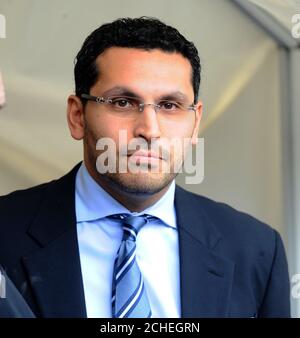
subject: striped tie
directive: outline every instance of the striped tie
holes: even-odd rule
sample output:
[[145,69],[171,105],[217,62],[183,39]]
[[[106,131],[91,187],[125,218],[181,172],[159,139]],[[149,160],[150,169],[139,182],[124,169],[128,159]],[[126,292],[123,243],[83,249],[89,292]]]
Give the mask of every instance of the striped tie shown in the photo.
[[143,277],[136,261],[136,238],[139,231],[147,222],[152,216],[147,215],[137,216],[132,216],[117,214],[109,217],[120,219],[122,220],[123,228],[123,238],[115,260],[112,291],[112,318],[150,318],[152,313],[144,284]]

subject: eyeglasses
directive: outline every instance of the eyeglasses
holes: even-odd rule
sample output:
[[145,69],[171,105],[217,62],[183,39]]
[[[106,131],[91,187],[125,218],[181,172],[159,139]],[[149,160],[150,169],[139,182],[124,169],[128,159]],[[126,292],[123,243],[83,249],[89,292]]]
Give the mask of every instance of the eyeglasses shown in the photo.
[[106,107],[107,112],[121,118],[133,119],[137,118],[146,106],[152,106],[156,113],[160,115],[161,117],[170,121],[181,121],[189,115],[191,111],[197,112],[196,111],[195,105],[186,105],[180,102],[166,100],[162,101],[158,104],[152,103],[144,103],[140,101],[140,99],[133,97],[119,96],[109,97],[105,98],[105,97],[94,96],[87,94],[81,94],[81,98],[90,101],[96,102],[97,104],[101,104]]

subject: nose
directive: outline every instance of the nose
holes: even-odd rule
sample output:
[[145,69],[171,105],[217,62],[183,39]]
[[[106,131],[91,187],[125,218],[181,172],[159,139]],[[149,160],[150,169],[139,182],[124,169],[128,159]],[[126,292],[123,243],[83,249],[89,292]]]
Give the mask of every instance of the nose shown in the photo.
[[139,117],[135,120],[134,137],[142,137],[148,141],[149,141],[154,138],[159,138],[161,135],[160,127],[159,124],[158,117],[153,105],[145,105],[143,108],[142,112],[140,112]]

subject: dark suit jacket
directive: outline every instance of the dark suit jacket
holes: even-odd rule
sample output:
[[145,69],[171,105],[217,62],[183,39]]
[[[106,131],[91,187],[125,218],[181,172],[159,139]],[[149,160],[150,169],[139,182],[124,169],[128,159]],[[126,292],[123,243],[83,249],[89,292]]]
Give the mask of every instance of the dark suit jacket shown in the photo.
[[[186,191],[176,185],[175,200],[179,238],[181,305],[181,317],[290,317],[288,268],[283,246],[280,236],[275,230],[246,214],[239,212],[228,206]],[[36,315],[43,317],[86,317],[86,312],[76,228],[75,203],[75,179],[79,164],[72,171],[60,179],[26,190],[15,192],[0,198],[0,262],[5,268],[7,273],[21,292]]]
[[1,268],[0,266],[0,270],[2,275],[1,281],[5,284],[5,296],[3,293],[3,298],[0,297],[0,318],[33,318],[34,316],[32,312],[28,306],[19,292]]

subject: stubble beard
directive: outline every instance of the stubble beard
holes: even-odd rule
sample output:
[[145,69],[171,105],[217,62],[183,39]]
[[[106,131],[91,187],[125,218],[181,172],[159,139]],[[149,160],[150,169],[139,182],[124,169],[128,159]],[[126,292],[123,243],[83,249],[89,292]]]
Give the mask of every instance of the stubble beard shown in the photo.
[[86,154],[86,159],[89,163],[90,167],[93,172],[93,176],[99,185],[104,181],[118,190],[129,194],[140,195],[152,195],[161,191],[169,185],[175,178],[179,174],[176,172],[150,172],[152,171],[135,173],[130,172],[122,173],[118,172],[119,162],[118,157],[117,159],[116,172],[110,172],[100,173],[97,169],[97,158],[100,154],[96,149],[96,143],[101,137],[97,137],[93,131],[92,131],[86,123],[84,141],[84,150]]

